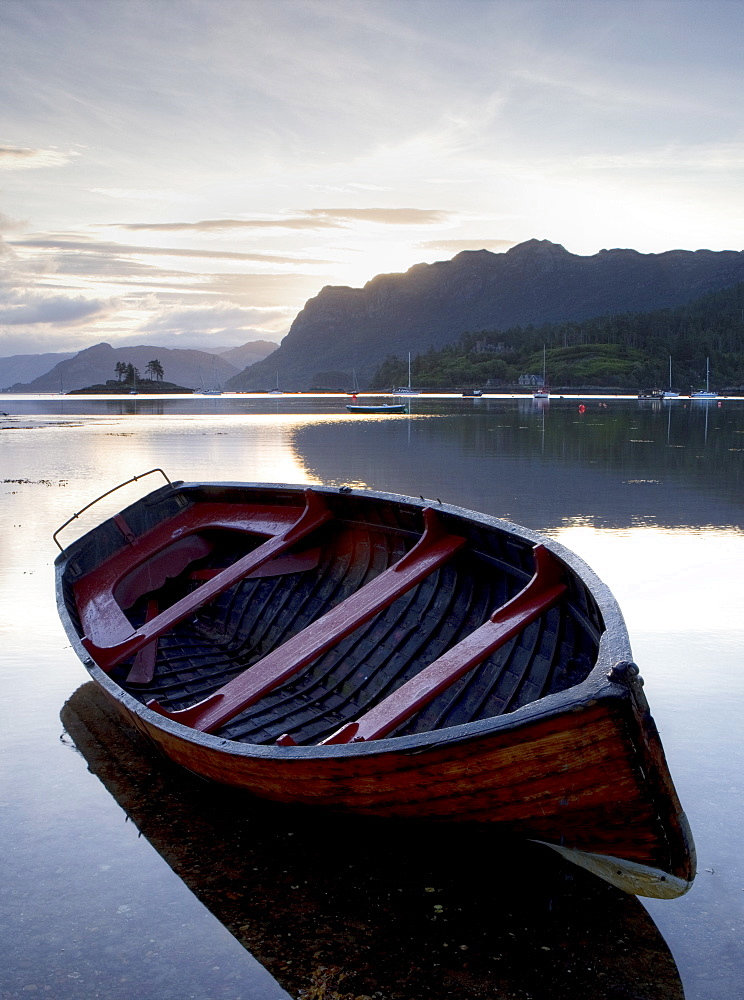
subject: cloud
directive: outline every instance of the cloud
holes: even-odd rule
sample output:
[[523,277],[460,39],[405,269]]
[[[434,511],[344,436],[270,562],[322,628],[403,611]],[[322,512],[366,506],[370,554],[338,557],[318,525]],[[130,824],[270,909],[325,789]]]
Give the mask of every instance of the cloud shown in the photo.
[[10,304],[0,309],[0,323],[12,326],[43,324],[62,326],[78,325],[85,322],[93,316],[101,314],[107,307],[102,301],[84,299],[83,297],[70,298],[60,296],[48,297],[32,295],[25,301]]
[[279,308],[265,308],[241,307],[231,303],[222,303],[213,305],[178,309],[160,313],[139,328],[154,333],[168,333],[196,331],[210,333],[227,330],[246,329],[254,329],[258,328],[272,330],[286,327],[288,318],[287,311]]
[[266,274],[222,274],[211,276],[206,288],[211,292],[249,300],[250,304],[257,307],[276,308],[279,303],[290,312],[293,317],[310,297],[317,295],[322,286],[331,283],[333,279],[332,275],[288,274],[264,273]]
[[119,223],[114,225],[129,231],[138,231],[142,230],[170,232],[191,231],[203,232],[242,229],[280,228],[293,229],[340,228],[341,224],[336,221],[315,218],[308,216],[301,216],[292,218],[258,219],[243,220],[239,219],[216,219],[193,222],[149,223]]
[[420,242],[416,246],[423,250],[439,250],[454,253],[458,253],[462,251],[486,249],[492,251],[500,251],[508,249],[515,245],[517,241],[504,239],[496,239],[460,238],[458,239],[446,239]]
[[429,225],[438,224],[449,218],[449,213],[441,210],[409,208],[329,208],[308,210],[307,214],[316,217],[333,219],[366,221],[387,225]]
[[[0,274],[0,289],[29,289],[41,282],[60,291],[69,287],[78,292],[83,282],[90,289],[105,287],[107,297],[117,296],[120,307],[126,299],[127,308],[144,309],[150,313],[164,302],[188,303],[230,299],[238,305],[248,304],[260,308],[282,308],[294,315],[305,301],[331,280],[329,273],[304,271],[296,267],[282,271],[193,271],[164,267],[158,259],[137,260],[138,248],[132,248],[129,255],[120,252],[123,248],[115,243],[110,245],[111,253],[105,252],[107,244],[92,244],[84,240],[63,240],[42,239],[20,242],[11,246],[0,241],[0,262],[6,245],[8,261]],[[310,263],[303,259],[276,257],[276,263],[296,265]],[[170,248],[154,248],[154,253],[170,256]],[[19,254],[35,250],[39,252],[22,260]],[[215,253],[216,258],[232,259],[230,254]]]
[[[289,254],[275,255],[252,252],[244,252],[166,247],[151,247],[140,245],[131,245],[102,241],[94,241],[80,238],[74,239],[45,237],[23,240],[9,241],[11,246],[42,250],[55,249],[72,252],[116,256],[145,255],[156,256],[247,261],[262,263],[295,265],[300,264],[328,264],[332,262],[318,259],[294,256]],[[0,215],[0,227],[3,219]]]
[[[117,304],[108,317],[109,323],[124,325],[131,310],[150,316],[164,306],[170,307],[229,300],[241,307],[284,309],[292,318],[307,299],[331,280],[323,259],[289,254],[271,254],[135,245],[93,240],[76,234],[48,234],[6,243],[0,239],[0,259],[5,265],[0,272],[0,289],[27,290],[26,294],[45,285],[49,296],[52,288],[59,294],[78,293],[87,286],[89,300],[104,298]],[[184,260],[184,268],[175,267],[176,260]],[[3,261],[4,246],[7,259]]]
[[170,347],[202,347],[207,340],[234,346],[258,339],[279,342],[286,333],[294,316],[294,312],[279,308],[240,307],[231,301],[169,310],[162,310],[149,319],[138,328],[137,336],[146,335],[155,339],[158,344]]
[[0,146],[0,169],[14,170],[61,166],[69,162],[76,153],[64,153],[54,148],[46,149],[38,149],[8,146]]
[[377,183],[358,181],[349,181],[349,182],[333,184],[327,183],[312,183],[308,184],[309,189],[325,194],[337,194],[342,193],[347,194],[351,192],[355,194],[360,191],[382,192],[391,190],[390,185],[382,185]]
[[23,221],[13,219],[1,212],[0,213],[0,233],[5,232],[9,232],[25,228],[27,223]]
[[450,216],[446,211],[433,209],[401,208],[320,208],[304,210],[292,217],[277,216],[272,219],[216,219],[193,222],[149,223],[120,223],[116,225],[126,230],[171,231],[198,231],[202,232],[235,229],[281,228],[294,229],[343,228],[350,221],[360,221],[386,225],[434,225],[444,221]]
[[599,169],[620,170],[661,170],[678,172],[684,170],[712,172],[713,171],[740,171],[744,165],[744,142],[723,142],[718,144],[704,145],[688,144],[684,146],[677,144],[671,144],[662,148],[640,151],[635,150],[627,153],[590,154],[576,158],[571,167],[575,168],[595,170]]
[[191,196],[176,191],[172,189],[114,188],[95,187],[90,189],[92,194],[98,194],[110,198],[131,201],[155,201],[159,203],[172,202],[190,202],[194,200]]
[[645,112],[653,108],[670,116],[711,113],[706,92],[692,96],[689,89],[682,90],[674,85],[674,75],[669,77],[666,86],[649,88],[646,83],[645,73],[622,76],[622,67],[614,66],[615,72],[608,73],[605,68],[584,60],[584,54],[576,53],[572,59],[544,57],[541,67],[523,65],[512,69],[513,77],[543,92],[544,100],[549,101],[550,90],[561,91],[581,104],[585,111],[594,107],[616,109],[619,114],[626,107],[635,108]]

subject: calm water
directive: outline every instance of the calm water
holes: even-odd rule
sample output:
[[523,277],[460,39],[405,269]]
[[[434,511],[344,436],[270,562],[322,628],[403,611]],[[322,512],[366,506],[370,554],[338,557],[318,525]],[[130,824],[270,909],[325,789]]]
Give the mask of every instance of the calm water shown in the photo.
[[[111,401],[3,396],[0,423],[0,628],[3,635],[0,824],[4,856],[0,916],[4,946],[0,997],[256,998],[361,996],[402,997],[685,997],[703,999],[744,997],[744,864],[740,848],[744,806],[743,695],[744,401],[659,403],[613,399],[578,412],[578,400],[415,398],[410,416],[351,416],[340,397],[229,397]],[[73,513],[120,481],[158,466],[173,478],[347,484],[435,498],[511,519],[543,531],[580,553],[618,597],[678,791],[691,823],[698,850],[698,876],[691,893],[677,901],[637,901],[529,853],[505,856],[494,844],[462,845],[440,833],[422,843],[405,829],[381,830],[242,800],[157,766],[144,748],[105,718],[59,625],[54,605],[52,532]],[[102,515],[158,484],[153,477],[118,494]]]

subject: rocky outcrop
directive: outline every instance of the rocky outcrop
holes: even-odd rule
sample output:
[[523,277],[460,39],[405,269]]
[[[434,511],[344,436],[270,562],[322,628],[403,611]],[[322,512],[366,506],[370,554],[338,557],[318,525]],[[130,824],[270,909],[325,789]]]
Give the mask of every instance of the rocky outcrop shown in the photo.
[[614,312],[641,312],[689,302],[701,295],[744,281],[744,251],[674,250],[659,254],[643,254],[631,249],[603,250],[592,256],[578,256],[549,241],[530,240],[500,254],[484,250],[462,252],[449,261],[416,265],[403,274],[380,274],[360,289],[328,286],[303,306],[278,350],[231,379],[226,387],[236,389],[272,388],[278,374],[283,389],[308,389],[314,382],[316,372],[323,370],[355,371],[361,385],[388,355],[416,354],[454,342],[466,331],[507,329],[514,326],[592,317]]

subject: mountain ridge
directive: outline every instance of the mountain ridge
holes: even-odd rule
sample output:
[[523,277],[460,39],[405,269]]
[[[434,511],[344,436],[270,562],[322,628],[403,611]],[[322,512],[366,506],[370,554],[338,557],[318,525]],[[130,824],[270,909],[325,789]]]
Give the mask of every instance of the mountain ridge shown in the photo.
[[227,389],[264,388],[273,384],[278,371],[283,389],[310,389],[317,371],[355,372],[363,386],[389,354],[419,353],[455,342],[464,333],[565,320],[577,320],[609,313],[641,312],[686,303],[701,295],[744,281],[744,251],[672,250],[650,255],[628,248],[604,249],[591,256],[575,255],[552,241],[532,239],[499,253],[483,250],[462,251],[450,260],[415,264],[404,273],[378,274],[361,288],[326,286],[305,304],[276,352],[227,381]]

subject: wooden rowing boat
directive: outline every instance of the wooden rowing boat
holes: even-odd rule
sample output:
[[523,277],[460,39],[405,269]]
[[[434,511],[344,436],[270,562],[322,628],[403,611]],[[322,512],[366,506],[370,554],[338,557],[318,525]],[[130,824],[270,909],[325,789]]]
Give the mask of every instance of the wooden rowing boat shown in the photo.
[[74,647],[94,679],[123,714],[171,760],[204,777],[272,799],[378,816],[501,823],[508,832],[542,842],[628,892],[661,897],[679,896],[694,878],[694,847],[641,686],[621,614],[610,592],[572,552],[524,527],[441,503],[355,489],[264,484],[169,482],[65,547],[55,561],[59,612]]

